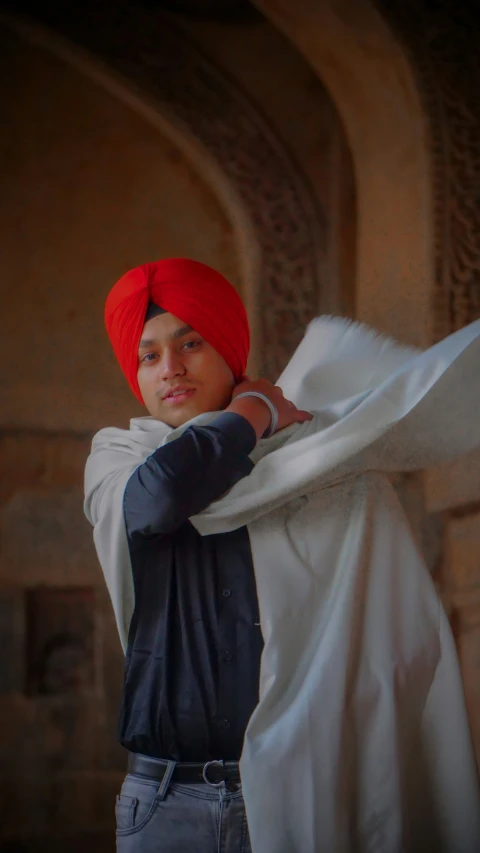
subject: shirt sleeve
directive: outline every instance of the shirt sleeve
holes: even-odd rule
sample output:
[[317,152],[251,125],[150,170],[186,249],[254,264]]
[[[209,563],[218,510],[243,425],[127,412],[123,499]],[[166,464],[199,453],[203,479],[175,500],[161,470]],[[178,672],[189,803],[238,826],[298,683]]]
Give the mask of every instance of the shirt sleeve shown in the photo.
[[222,413],[207,426],[194,426],[187,428],[179,438],[159,448],[141,465],[133,473],[127,483],[124,494],[124,513],[127,532],[131,545],[140,544],[147,537],[171,534],[192,516],[196,515],[225,493],[237,482],[251,472],[254,466],[248,455],[256,446],[256,433],[249,421],[240,415],[233,413]]

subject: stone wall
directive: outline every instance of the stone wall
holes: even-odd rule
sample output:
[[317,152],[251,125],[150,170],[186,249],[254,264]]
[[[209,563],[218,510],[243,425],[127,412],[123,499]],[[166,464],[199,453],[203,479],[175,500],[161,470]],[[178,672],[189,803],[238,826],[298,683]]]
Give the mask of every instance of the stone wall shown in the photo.
[[82,513],[82,486],[84,462],[91,441],[79,432],[0,431],[0,624],[3,662],[0,677],[0,714],[2,737],[0,756],[0,850],[7,852],[81,851],[87,844],[91,850],[113,851],[114,801],[124,773],[125,756],[116,741],[115,726],[123,663],[110,604],[94,551],[89,526]]

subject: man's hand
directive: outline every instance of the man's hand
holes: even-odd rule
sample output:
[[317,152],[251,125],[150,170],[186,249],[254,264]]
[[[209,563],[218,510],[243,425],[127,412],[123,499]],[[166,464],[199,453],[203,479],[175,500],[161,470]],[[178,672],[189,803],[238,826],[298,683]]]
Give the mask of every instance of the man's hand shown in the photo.
[[251,380],[247,377],[243,377],[242,381],[235,386],[232,395],[232,401],[227,410],[241,414],[249,420],[256,431],[258,439],[267,430],[271,420],[269,409],[263,401],[258,398],[252,397],[242,398],[235,403],[235,398],[240,394],[249,391],[254,391],[264,394],[276,406],[278,413],[278,431],[294,423],[302,423],[313,419],[312,413],[297,409],[294,403],[285,399],[282,389],[265,379]]

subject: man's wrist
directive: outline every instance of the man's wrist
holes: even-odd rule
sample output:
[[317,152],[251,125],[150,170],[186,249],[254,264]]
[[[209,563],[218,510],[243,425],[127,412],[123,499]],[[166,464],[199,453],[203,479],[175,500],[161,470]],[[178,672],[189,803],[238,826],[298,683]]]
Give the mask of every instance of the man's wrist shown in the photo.
[[255,431],[256,435],[258,441],[269,427],[271,423],[271,413],[266,403],[259,398],[247,396],[240,399],[234,399],[224,411],[231,412],[240,415],[248,420]]

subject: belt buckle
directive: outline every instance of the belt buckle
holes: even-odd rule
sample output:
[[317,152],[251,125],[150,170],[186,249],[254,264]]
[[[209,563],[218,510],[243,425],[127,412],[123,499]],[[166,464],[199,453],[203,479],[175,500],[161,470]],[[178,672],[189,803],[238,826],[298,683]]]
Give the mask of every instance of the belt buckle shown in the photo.
[[224,760],[213,760],[206,763],[203,768],[202,773],[203,778],[206,783],[216,788],[221,787],[225,780],[223,777],[220,782],[213,782],[208,779],[208,769],[213,765],[217,765],[223,768],[224,764]]

